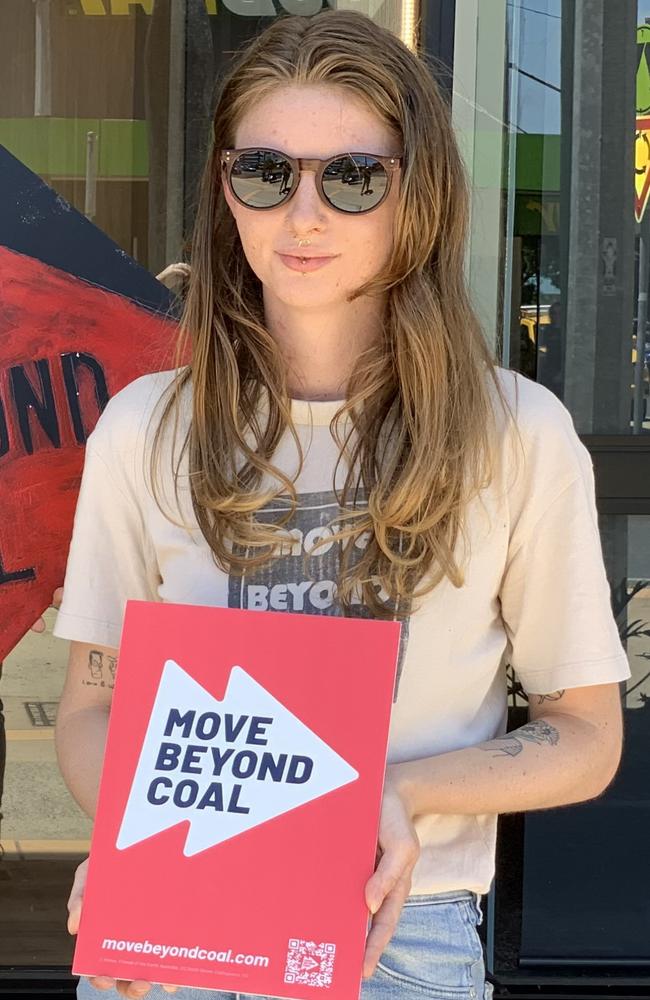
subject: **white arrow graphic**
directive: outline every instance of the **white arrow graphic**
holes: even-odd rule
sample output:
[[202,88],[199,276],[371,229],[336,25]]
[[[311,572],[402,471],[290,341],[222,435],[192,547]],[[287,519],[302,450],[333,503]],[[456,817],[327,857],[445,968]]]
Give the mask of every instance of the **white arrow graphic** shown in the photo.
[[[183,852],[185,856],[194,855],[358,779],[359,773],[239,666],[233,666],[223,700],[217,700],[176,663],[168,659],[164,667],[116,844],[122,850],[184,821],[190,823]],[[292,772],[291,761],[296,756],[310,759],[314,763],[307,780],[303,780],[309,768],[299,764]],[[208,725],[195,725],[207,712],[213,724],[219,715],[218,731],[213,736]],[[274,721],[250,730],[248,721],[257,717]],[[160,756],[162,744],[175,746],[174,750]],[[195,720],[190,730],[189,721],[181,725],[181,717]],[[224,721],[230,716],[230,733]],[[264,760],[267,766],[257,767]]]

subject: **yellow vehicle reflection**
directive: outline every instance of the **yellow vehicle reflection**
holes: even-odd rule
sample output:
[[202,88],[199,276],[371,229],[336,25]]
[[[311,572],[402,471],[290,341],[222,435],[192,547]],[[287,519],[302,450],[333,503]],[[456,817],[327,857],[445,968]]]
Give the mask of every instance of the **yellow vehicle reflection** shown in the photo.
[[[547,325],[551,322],[549,312],[549,306],[524,305],[520,307],[520,331],[522,338],[527,338],[533,345],[537,346],[538,322],[540,326]],[[540,350],[543,352],[545,348],[540,345]]]

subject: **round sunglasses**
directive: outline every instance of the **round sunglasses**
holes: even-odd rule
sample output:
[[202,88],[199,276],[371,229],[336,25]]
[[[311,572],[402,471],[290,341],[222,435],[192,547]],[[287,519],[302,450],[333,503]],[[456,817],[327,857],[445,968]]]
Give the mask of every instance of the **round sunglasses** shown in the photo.
[[255,147],[242,149],[226,149],[221,151],[221,165],[229,188],[236,200],[248,208],[258,210],[271,209],[287,203],[297,190],[301,170],[314,170],[317,190],[327,206],[344,213],[366,213],[379,207],[390,191],[392,176],[402,163],[402,158],[381,156],[364,153],[344,153],[325,160],[304,158],[295,159],[277,150]]

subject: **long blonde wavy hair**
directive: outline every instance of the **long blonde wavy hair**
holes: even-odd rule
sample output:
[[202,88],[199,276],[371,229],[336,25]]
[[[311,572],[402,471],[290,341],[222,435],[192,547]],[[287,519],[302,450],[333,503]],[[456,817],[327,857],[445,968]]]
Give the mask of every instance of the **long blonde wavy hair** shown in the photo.
[[[273,525],[256,518],[263,507],[281,495],[294,510],[298,500],[294,483],[272,460],[282,434],[290,433],[301,448],[291,417],[285,370],[278,349],[265,324],[260,284],[245,258],[234,221],[223,196],[220,150],[234,146],[237,127],[250,105],[280,85],[333,84],[360,99],[402,140],[403,158],[392,253],[385,268],[355,294],[383,294],[386,302],[385,322],[376,343],[360,358],[349,383],[346,401],[331,424],[347,469],[338,497],[342,513],[335,520],[341,555],[337,599],[345,611],[359,598],[376,617],[405,613],[414,598],[430,592],[446,575],[455,586],[463,585],[463,572],[455,551],[467,503],[491,478],[495,396],[503,401],[493,363],[468,297],[464,273],[469,198],[467,182],[445,102],[428,67],[390,33],[359,13],[324,11],[312,17],[288,16],[277,20],[244,49],[221,84],[213,118],[211,144],[201,183],[191,250],[191,268],[181,321],[180,357],[189,349],[190,363],[179,370],[156,435],[152,461],[155,470],[162,430],[178,411],[184,387],[191,386],[191,424],[181,452],[187,452],[192,501],[198,524],[220,568],[237,575],[272,560],[285,536],[291,513]],[[362,535],[369,540],[364,548],[353,545]]]

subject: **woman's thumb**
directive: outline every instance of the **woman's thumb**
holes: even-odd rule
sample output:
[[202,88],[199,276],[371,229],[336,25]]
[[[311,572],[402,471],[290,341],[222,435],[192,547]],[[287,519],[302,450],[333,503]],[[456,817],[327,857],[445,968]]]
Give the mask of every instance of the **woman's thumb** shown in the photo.
[[72,935],[77,934],[80,921],[81,907],[81,898],[77,897],[73,902],[72,897],[68,903],[68,909],[69,913],[67,923],[68,932]]
[[73,884],[67,904],[68,912],[68,916],[67,927],[70,934],[76,934],[79,927],[83,894],[87,874],[88,858],[77,867]]

